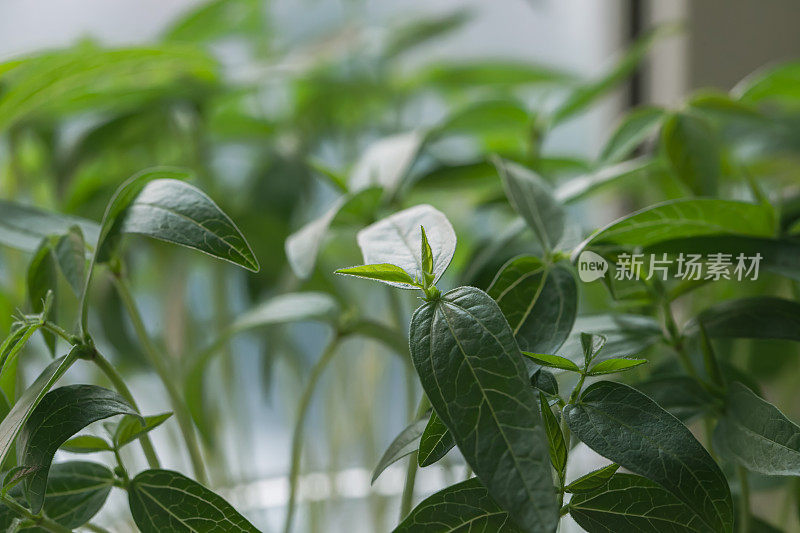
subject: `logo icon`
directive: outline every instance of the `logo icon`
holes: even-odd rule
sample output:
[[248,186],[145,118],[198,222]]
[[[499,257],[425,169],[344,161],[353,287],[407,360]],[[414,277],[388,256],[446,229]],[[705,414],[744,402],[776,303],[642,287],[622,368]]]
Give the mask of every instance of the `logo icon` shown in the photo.
[[578,273],[582,282],[591,282],[605,276],[608,269],[608,263],[603,257],[591,251],[586,250],[581,253],[578,260]]

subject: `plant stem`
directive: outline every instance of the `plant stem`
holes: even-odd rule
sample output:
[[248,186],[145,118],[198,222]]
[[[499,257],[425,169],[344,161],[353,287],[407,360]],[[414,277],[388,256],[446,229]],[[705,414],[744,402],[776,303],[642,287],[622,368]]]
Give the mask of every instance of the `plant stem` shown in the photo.
[[750,519],[750,497],[749,482],[747,476],[747,470],[741,466],[736,467],[738,477],[740,482],[740,494],[739,517],[740,525],[739,523],[738,533],[749,533]]
[[292,526],[297,497],[297,488],[299,476],[302,450],[304,425],[313,395],[320,378],[336,353],[342,335],[337,330],[324,350],[318,361],[313,365],[307,382],[300,399],[292,439],[291,458],[289,478],[290,489],[284,526],[284,533],[290,533]]
[[126,279],[116,275],[112,277],[115,286],[128,312],[139,340],[144,348],[149,360],[162,382],[169,396],[172,408],[186,444],[196,479],[202,484],[207,484],[207,477],[197,438],[189,412],[178,389],[177,380],[171,374],[164,360],[160,355],[148,335],[141,316],[134,300]]
[[34,514],[29,510],[18,503],[10,497],[5,494],[2,498],[2,502],[20,517],[30,520],[36,525],[52,533],[72,533],[72,529],[66,527],[54,521],[47,516]]
[[[417,461],[418,452],[414,451],[409,457],[404,487],[401,499],[400,514],[400,522],[411,511],[413,503],[413,495],[418,465],[418,459]],[[418,403],[414,420],[417,420],[425,414],[431,407],[428,397],[423,393]]]
[[[111,382],[114,387],[117,391],[137,412],[141,412],[130,390],[122,377],[109,361],[100,353],[96,352],[92,360]],[[156,469],[160,468],[160,463],[154,448],[148,434],[144,433],[139,436],[139,441],[150,468]]]

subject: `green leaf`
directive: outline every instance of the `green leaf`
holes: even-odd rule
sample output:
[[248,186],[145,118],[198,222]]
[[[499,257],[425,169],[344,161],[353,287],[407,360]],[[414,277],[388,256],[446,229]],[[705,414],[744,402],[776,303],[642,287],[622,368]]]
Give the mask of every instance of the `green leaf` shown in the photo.
[[543,420],[549,447],[549,454],[552,466],[554,467],[560,478],[563,478],[565,471],[568,451],[564,439],[559,423],[552,411],[545,395],[540,392],[539,397],[540,408]]
[[102,229],[97,251],[97,261],[102,262],[108,260],[119,236],[124,233],[142,234],[156,239],[192,248],[238,265],[255,272],[259,269],[258,263],[245,239],[231,219],[202,191],[183,181],[188,175],[183,171],[166,169],[153,169],[143,171],[131,178],[119,188],[110,202],[103,220]]
[[105,466],[94,462],[71,461],[52,465],[47,481],[46,496],[43,509],[45,514],[52,519],[68,528],[76,528],[83,525],[99,512],[103,506],[114,484],[114,473]]
[[423,467],[428,466],[437,462],[441,459],[456,445],[452,435],[436,413],[432,412],[427,424],[420,438],[417,458],[419,466]]
[[164,40],[183,42],[212,42],[218,39],[234,35],[245,35],[252,36],[269,33],[263,4],[257,0],[212,0],[203,3],[185,15],[179,17],[168,29],[164,35]]
[[675,34],[678,27],[673,25],[665,25],[657,28],[638,39],[607,72],[598,79],[577,87],[550,115],[549,123],[551,127],[583,111],[631,75],[649,51],[652,46],[662,38]]
[[131,482],[129,489],[129,504],[135,522],[142,533],[160,533],[167,531],[178,533],[210,533],[215,531],[255,533],[259,531],[221,497],[198,483],[176,472],[165,470],[147,470],[138,474]]
[[613,463],[607,466],[588,473],[574,480],[565,487],[565,492],[576,494],[590,492],[597,490],[605,486],[619,468],[619,465]]
[[662,340],[663,332],[658,321],[651,317],[641,315],[608,313],[610,314],[588,315],[579,317],[576,321],[572,333],[562,347],[561,352],[569,354],[585,353],[581,342],[584,333],[588,332],[606,339],[603,349],[608,353],[628,355],[641,352],[648,347]]
[[616,183],[617,181],[629,178],[646,179],[652,172],[661,168],[660,163],[647,156],[600,167],[588,173],[571,178],[559,184],[554,191],[554,196],[559,202],[570,203],[584,198],[593,192],[605,186]]
[[522,352],[522,354],[528,357],[538,364],[546,367],[555,368],[576,372],[580,372],[580,368],[572,361],[563,357],[557,355],[543,354],[538,354],[527,352]]
[[369,146],[353,167],[348,184],[350,190],[356,192],[371,187],[377,186],[384,190],[384,194],[390,197],[398,190],[416,159],[425,139],[424,133],[419,131],[414,131],[394,135],[378,140]]
[[7,416],[0,423],[0,464],[4,463],[19,432],[28,419],[34,409],[52,386],[73,363],[77,359],[80,349],[76,347],[67,355],[57,359],[48,365],[30,386],[22,394],[18,399]]
[[401,284],[406,288],[415,288],[419,286],[419,283],[401,268],[392,264],[385,263],[377,264],[363,265],[339,269],[334,273],[385,282],[393,285],[397,284]]
[[411,80],[414,84],[440,88],[444,90],[457,90],[488,86],[498,88],[516,86],[562,84],[573,81],[574,75],[539,65],[515,61],[505,61],[493,59],[442,63],[427,66]]
[[715,448],[725,457],[744,466],[749,470],[769,475],[794,476],[800,475],[800,427],[791,421],[773,405],[760,398],[748,388],[740,383],[734,382],[729,387],[726,399],[726,413],[720,420],[714,432]]
[[31,206],[22,205],[6,200],[0,199],[0,211],[3,215],[0,219],[0,244],[27,252],[35,252],[44,238],[54,234],[63,234],[69,231],[72,226],[78,225],[86,236],[89,242],[96,242],[99,232],[99,226],[91,221],[74,217],[47,212]]
[[412,22],[403,24],[394,30],[388,35],[383,48],[383,60],[389,60],[423,45],[452,33],[462,27],[473,18],[470,10],[460,9],[443,15],[436,15],[420,19],[416,19]]
[[508,201],[533,230],[544,250],[548,252],[556,248],[562,238],[564,231],[566,216],[564,209],[554,198],[552,190],[548,184],[532,171],[515,163],[496,158],[494,162],[503,183]]
[[[41,313],[44,309],[48,292],[53,291],[53,301],[50,311],[50,316],[54,317],[56,309],[57,275],[57,269],[50,239],[45,238],[40,244],[28,266],[27,275],[27,286],[29,302],[34,313]],[[55,335],[48,331],[43,331],[42,335],[51,354],[55,354],[56,340]]]
[[285,252],[290,266],[295,274],[302,279],[308,278],[313,272],[319,252],[331,228],[353,222],[366,221],[377,209],[381,194],[381,189],[377,187],[372,187],[353,193],[347,194],[338,199],[324,214],[308,223],[288,237],[285,242]]
[[701,117],[684,113],[675,113],[667,120],[662,129],[661,140],[668,159],[677,178],[682,182],[695,194],[699,196],[714,196],[722,173],[722,158],[720,145],[711,126]]
[[735,87],[732,92],[743,102],[759,104],[764,103],[776,103],[796,108],[800,102],[800,90],[798,86],[800,79],[800,62],[791,62],[762,69],[748,76]]
[[93,453],[101,451],[113,451],[113,449],[109,443],[103,438],[92,435],[81,435],[69,439],[60,446],[60,449],[66,451],[73,453]]
[[626,116],[616,129],[603,149],[599,159],[605,164],[618,162],[627,157],[659,128],[665,116],[665,110],[658,107],[646,106],[634,110]]
[[774,233],[774,224],[770,212],[761,205],[735,201],[705,198],[672,200],[645,208],[611,223],[593,234],[573,252],[573,259],[585,248],[592,245],[605,244],[640,246],[647,246],[672,239],[695,236],[735,234],[768,237]]
[[384,470],[393,463],[410,454],[418,449],[420,440],[424,430],[429,421],[427,416],[413,422],[402,431],[397,436],[388,447],[372,472],[371,484],[373,484]]
[[616,474],[600,489],[594,492],[575,495],[569,503],[570,514],[580,526],[590,533],[626,532],[631,531],[653,533],[662,533],[668,531],[674,533],[704,533],[712,531],[724,531],[719,528],[713,528],[699,518],[690,506],[680,500],[663,487],[643,477],[629,474]]
[[[398,266],[414,279],[423,279],[422,258],[420,248],[422,226],[426,227],[426,234],[432,250],[434,283],[440,278],[450,263],[455,251],[456,243],[455,233],[446,216],[429,205],[423,204],[400,211],[361,230],[356,237],[363,256],[365,264],[377,264],[388,263]],[[412,288],[405,283],[387,282],[391,285],[401,288]]]
[[144,417],[144,422],[143,424],[140,416],[126,416],[122,418],[117,426],[113,439],[115,447],[119,448],[133,441],[143,434],[147,433],[155,429],[172,416],[171,412]]
[[607,338],[605,336],[597,334],[581,332],[580,337],[580,341],[586,367],[596,358],[599,352],[603,349],[607,342]]
[[733,524],[733,507],[729,489],[724,475],[709,454],[686,427],[641,392],[620,383],[601,381],[588,387],[577,403],[564,408],[563,414],[572,432],[592,449],[625,468],[658,483],[693,511],[705,530],[731,532]]
[[714,404],[714,399],[695,379],[687,376],[665,376],[661,377],[654,377],[644,382],[639,383],[634,386],[666,410],[682,421],[686,422],[709,411]]
[[5,374],[6,366],[13,364],[19,351],[23,348],[33,334],[40,328],[40,324],[28,324],[21,325],[12,330],[9,336],[0,345],[0,377]]
[[511,260],[502,267],[487,291],[498,304],[509,323],[522,350],[543,353],[552,353],[558,350],[567,338],[573,326],[577,312],[577,287],[573,276],[566,267],[559,265],[549,267],[536,257],[530,256],[523,256]]
[[768,296],[757,296],[726,301],[709,307],[702,312],[686,326],[686,335],[699,335],[699,323],[702,323],[709,337],[716,338],[736,338],[781,339],[800,341],[800,303],[790,300]]
[[542,368],[535,371],[531,376],[530,381],[532,386],[549,395],[553,396],[557,396],[559,391],[558,383],[554,375],[550,372]]
[[558,519],[558,510],[547,457],[547,441],[533,390],[529,384],[526,369],[512,332],[496,303],[485,293],[473,287],[460,287],[419,307],[412,316],[410,347],[412,359],[425,391],[434,409],[449,430],[466,460],[480,479],[486,483],[489,493],[525,530],[548,532],[555,529]]
[[539,531],[539,529],[523,529],[513,523],[508,513],[496,503],[478,479],[473,478],[442,490],[424,500],[412,511],[392,533],[445,533],[459,531],[489,531],[499,533],[521,533],[525,531]]
[[133,408],[116,392],[93,385],[70,385],[53,390],[45,395],[30,415],[19,433],[17,444],[17,458],[19,464],[38,468],[35,472],[25,480],[26,494],[33,512],[38,514],[44,502],[50,465],[58,448],[73,435],[91,423],[102,419],[121,414],[139,416]]
[[421,233],[421,255],[422,271],[425,278],[425,283],[430,284],[433,278],[433,253],[429,242],[426,235],[425,229],[421,225],[420,229]]
[[648,361],[644,359],[612,358],[610,358],[602,361],[591,368],[587,375],[594,376],[622,372],[626,371],[648,362]]
[[84,288],[85,283],[86,265],[86,245],[84,241],[83,235],[79,226],[73,226],[66,234],[61,236],[56,243],[54,249],[54,255],[57,266],[76,296],[80,297]]

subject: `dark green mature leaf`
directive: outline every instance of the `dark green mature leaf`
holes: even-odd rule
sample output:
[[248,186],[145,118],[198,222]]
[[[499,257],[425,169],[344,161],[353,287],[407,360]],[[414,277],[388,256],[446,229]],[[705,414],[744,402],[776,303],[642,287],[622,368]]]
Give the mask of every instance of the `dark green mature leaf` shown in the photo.
[[166,531],[177,533],[204,533],[219,532],[234,533],[238,532],[259,533],[257,529],[221,497],[198,483],[176,472],[165,470],[148,470],[140,473],[132,480],[129,489],[129,504],[135,523],[143,533],[162,533]]
[[537,258],[530,255],[513,259],[501,268],[487,292],[498,304],[509,323],[522,350],[540,353],[554,353],[561,347],[572,329],[577,312],[577,288],[574,278],[568,269],[560,265],[547,267]]
[[712,128],[702,117],[684,113],[675,113],[666,122],[662,130],[662,143],[675,175],[682,182],[695,194],[699,196],[713,196],[716,192],[718,182],[722,173],[722,161],[721,148]]
[[558,395],[559,388],[558,383],[554,375],[550,372],[542,368],[540,368],[531,375],[530,381],[532,386],[549,395],[553,396]]
[[103,438],[92,435],[80,435],[69,439],[60,446],[60,449],[63,450],[74,453],[93,453],[101,451],[113,451],[113,449],[109,443],[105,440]]
[[91,221],[74,217],[47,212],[31,206],[22,205],[6,200],[0,199],[0,211],[2,215],[0,219],[0,244],[28,252],[34,252],[44,238],[54,234],[65,234],[73,225],[78,225],[81,229],[89,242],[95,242],[99,233],[99,226]]
[[708,453],[685,426],[642,393],[626,385],[603,380],[588,387],[577,404],[565,406],[564,415],[572,432],[592,449],[632,472],[640,474],[656,482],[673,494],[696,514],[698,522],[707,530],[731,532],[733,524],[733,508],[729,489],[724,475]]
[[562,206],[555,199],[549,185],[532,171],[515,163],[510,162],[497,158],[494,162],[502,180],[508,201],[525,220],[534,232],[545,251],[554,250],[559,243],[564,233],[566,214]]
[[[450,263],[455,251],[456,243],[456,236],[452,226],[445,215],[431,206],[423,204],[400,211],[361,230],[356,237],[366,264],[390,263],[399,267],[415,279],[420,280],[424,277],[420,245],[421,241],[421,226],[425,228],[426,234],[432,250],[434,283],[440,278]],[[413,288],[404,283],[386,282],[400,288]]]
[[113,438],[116,447],[120,448],[136,439],[141,435],[149,432],[155,429],[172,416],[171,412],[144,417],[144,425],[140,416],[126,416],[121,419],[115,431]]
[[0,464],[3,464],[19,432],[28,419],[34,409],[56,381],[61,377],[77,358],[81,350],[76,347],[67,355],[53,361],[22,394],[16,402],[9,413],[0,423]]
[[405,428],[390,444],[386,450],[373,471],[371,481],[373,484],[383,471],[389,466],[395,462],[417,450],[419,445],[422,434],[429,421],[428,416],[415,421]]
[[37,468],[35,472],[25,480],[26,494],[33,512],[38,513],[44,502],[50,465],[58,448],[73,435],[91,423],[102,419],[121,414],[139,416],[135,410],[116,392],[93,385],[70,385],[53,390],[45,395],[30,415],[19,433],[17,444],[17,454],[18,464]]
[[565,471],[568,453],[563,434],[558,421],[553,413],[545,395],[540,392],[539,397],[540,408],[549,445],[549,455],[552,464],[559,476],[563,478]]
[[526,356],[538,364],[543,366],[576,372],[580,372],[580,368],[575,363],[570,360],[560,356],[548,354],[537,354],[529,352],[521,352]]
[[460,531],[488,531],[499,533],[520,533],[534,529],[522,529],[514,523],[508,513],[495,502],[477,477],[468,480],[449,487],[423,500],[394,531],[394,533],[444,533]]
[[47,482],[46,495],[43,509],[48,517],[69,528],[76,528],[84,524],[97,514],[103,506],[114,484],[114,473],[105,466],[94,462],[72,461],[52,465]]
[[84,288],[86,269],[86,246],[80,226],[72,226],[65,235],[62,235],[56,243],[54,249],[54,255],[57,266],[73,291],[76,296],[80,297]]
[[[41,313],[45,305],[45,300],[49,291],[53,292],[50,316],[54,317],[56,309],[57,271],[51,240],[46,238],[40,244],[28,266],[27,275],[27,286],[29,302],[34,313]],[[56,339],[55,334],[43,330],[42,334],[52,355],[55,351]]]
[[623,372],[634,368],[640,365],[647,363],[649,361],[643,359],[613,358],[611,359],[606,359],[595,365],[590,369],[587,375],[595,376],[599,375]]
[[581,493],[592,492],[605,486],[611,478],[619,469],[619,465],[613,463],[605,467],[592,471],[576,479],[567,485],[564,490],[569,493],[577,494]]
[[429,420],[420,438],[417,460],[419,466],[423,467],[428,466],[437,462],[445,456],[455,445],[455,441],[452,435],[436,413],[432,412]]
[[316,264],[317,256],[331,227],[361,220],[367,221],[377,208],[382,191],[379,187],[370,187],[354,193],[347,194],[338,199],[324,214],[308,223],[288,237],[285,242],[285,252],[290,266],[296,275],[302,279],[308,278],[312,273]]
[[591,493],[575,495],[569,503],[570,514],[580,526],[590,533],[617,533],[627,531],[655,533],[704,533],[724,530],[717,528],[713,528],[703,522],[693,509],[677,498],[665,488],[646,478],[629,474],[616,474],[600,489]]
[[699,323],[703,324],[709,337],[715,338],[747,338],[800,340],[800,303],[790,300],[768,296],[760,296],[726,301],[709,307],[702,312],[686,326],[686,334],[699,335]]
[[759,397],[741,383],[735,382],[729,386],[726,401],[726,413],[720,420],[714,432],[715,447],[723,456],[744,466],[749,470],[769,475],[800,475],[800,427],[788,419],[779,409]]
[[645,106],[636,109],[627,115],[619,125],[603,149],[599,160],[606,164],[618,162],[625,158],[630,154],[659,128],[665,116],[664,108]]
[[634,386],[640,390],[666,410],[682,421],[686,422],[708,411],[714,404],[714,399],[699,383],[696,379],[686,376],[671,376],[655,377]]
[[380,264],[361,265],[347,268],[337,269],[335,273],[395,284],[396,283],[402,284],[411,288],[417,287],[419,283],[401,268],[392,264],[384,263]]
[[694,236],[735,234],[765,237],[772,236],[775,230],[771,212],[762,205],[736,201],[705,198],[672,200],[645,208],[611,223],[593,234],[572,253],[575,258],[587,246],[601,244],[611,244],[641,246],[647,246],[663,241]]
[[416,310],[412,318],[410,344],[412,359],[425,391],[434,409],[453,436],[464,457],[498,503],[510,512],[517,523],[531,531],[553,531],[559,518],[547,455],[547,441],[533,390],[529,384],[526,369],[512,332],[496,303],[485,293],[473,287],[460,287],[449,292],[439,299],[428,301]]
[[660,324],[654,318],[642,315],[626,314],[602,314],[578,317],[572,332],[559,351],[572,357],[580,357],[583,353],[581,338],[583,332],[587,332],[605,337],[604,353],[615,355],[630,355],[641,352],[662,339],[663,334]]

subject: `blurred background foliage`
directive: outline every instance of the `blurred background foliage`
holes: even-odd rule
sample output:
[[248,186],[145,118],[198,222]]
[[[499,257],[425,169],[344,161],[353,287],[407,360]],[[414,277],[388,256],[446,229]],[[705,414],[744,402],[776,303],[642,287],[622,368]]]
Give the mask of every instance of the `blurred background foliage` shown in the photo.
[[[0,198],[46,210],[17,230],[0,227],[0,238],[17,240],[0,251],[0,327],[8,332],[14,311],[28,300],[21,282],[40,237],[80,221],[90,242],[107,200],[122,181],[147,166],[172,165],[191,169],[195,180],[242,229],[262,266],[255,275],[184,250],[130,238],[127,266],[150,329],[167,357],[174,358],[210,464],[212,483],[266,532],[280,528],[288,495],[291,436],[303,390],[332,330],[355,331],[321,378],[306,421],[297,529],[305,531],[382,531],[395,522],[404,471],[394,470],[369,489],[369,473],[392,438],[411,418],[419,392],[402,343],[414,297],[394,297],[379,287],[334,279],[333,269],[362,262],[353,237],[358,229],[398,209],[424,202],[436,206],[451,218],[460,241],[456,257],[442,285],[471,284],[486,289],[502,263],[521,253],[537,253],[535,242],[507,203],[491,157],[496,154],[534,169],[554,186],[558,198],[569,203],[576,243],[592,229],[636,208],[698,192],[746,199],[751,178],[783,208],[781,223],[787,234],[798,234],[800,215],[800,65],[788,64],[759,72],[727,92],[728,87],[695,93],[669,108],[646,105],[629,81],[649,51],[687,31],[678,23],[638,29],[624,52],[591,74],[511,56],[423,60],[429,49],[464,30],[478,14],[467,7],[370,26],[358,17],[362,2],[343,2],[348,20],[290,40],[262,0],[214,0],[189,8],[148,44],[114,48],[88,38],[71,46],[15,56],[0,64]],[[658,310],[640,286],[619,284],[612,294],[600,283],[580,286],[578,330],[603,330],[657,362],[664,347],[649,346],[660,326],[646,319],[620,325],[609,312],[654,317]],[[102,333],[103,347],[130,378],[145,412],[164,410],[165,396],[150,372],[115,292],[98,276],[93,293],[93,330]],[[785,341],[753,341],[731,344],[727,360],[796,417],[797,346]],[[678,302],[679,319],[687,319],[708,303],[733,296],[770,294],[797,298],[797,282],[766,274],[759,282],[706,284]],[[562,151],[551,138],[587,127],[586,113],[620,95],[637,108],[601,125],[601,142]],[[420,496],[463,476],[459,459],[452,457],[420,474]],[[167,466],[186,470],[173,420],[155,435],[157,448],[174,447]],[[15,378],[21,383],[47,356],[43,344],[31,346]],[[701,168],[675,168],[675,149],[700,151]],[[60,290],[57,312],[64,324],[74,319],[78,302]],[[768,518],[794,513],[795,504],[768,501]],[[705,190],[681,180],[687,171],[710,177]],[[124,530],[125,512],[110,510],[103,522]],[[0,200],[0,217],[14,206]],[[16,383],[3,383],[4,390],[13,396]],[[778,480],[755,480],[769,489]],[[525,8],[547,10],[535,1]]]

